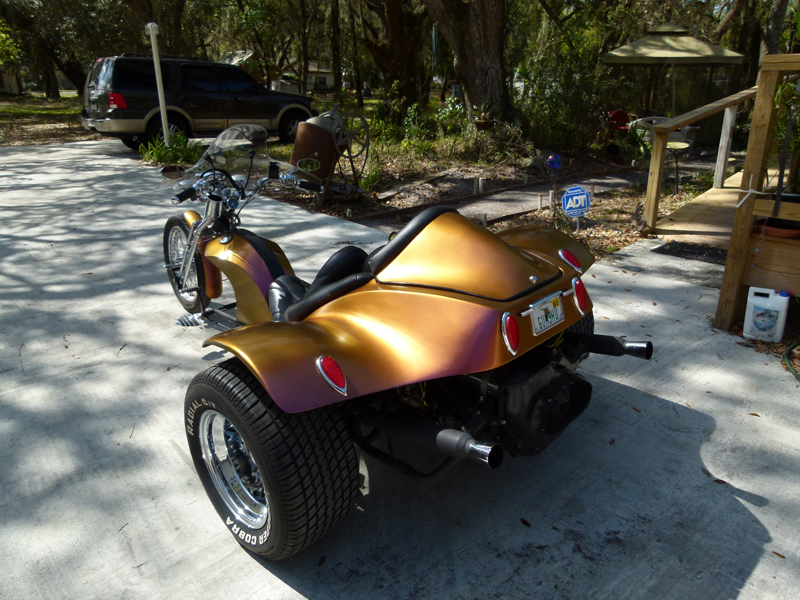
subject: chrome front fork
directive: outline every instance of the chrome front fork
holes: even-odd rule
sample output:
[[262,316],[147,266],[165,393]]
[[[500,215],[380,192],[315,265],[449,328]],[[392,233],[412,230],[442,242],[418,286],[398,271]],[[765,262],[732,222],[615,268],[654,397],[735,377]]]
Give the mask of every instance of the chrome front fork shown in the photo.
[[179,293],[185,293],[190,291],[184,288],[184,282],[196,253],[201,233],[218,218],[221,216],[222,208],[222,200],[215,200],[209,199],[206,204],[206,211],[204,216],[200,222],[195,221],[192,225],[189,236],[185,253],[177,275],[177,279],[181,288]]

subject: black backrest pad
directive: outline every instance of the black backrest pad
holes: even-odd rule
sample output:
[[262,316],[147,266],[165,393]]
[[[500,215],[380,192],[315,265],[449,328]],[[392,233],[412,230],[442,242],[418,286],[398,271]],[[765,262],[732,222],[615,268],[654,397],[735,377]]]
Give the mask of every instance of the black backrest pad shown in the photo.
[[423,229],[434,220],[441,215],[448,212],[457,212],[453,208],[445,206],[435,206],[427,209],[415,217],[390,241],[372,256],[368,260],[368,264],[372,273],[377,274],[396,258]]
[[286,274],[283,269],[274,253],[262,238],[249,230],[242,229],[238,229],[234,232],[241,237],[255,249],[264,262],[272,276],[273,281],[279,277]]
[[364,285],[375,277],[371,274],[365,273],[357,273],[335,282],[321,287],[314,291],[309,293],[303,299],[292,305],[286,310],[285,315],[287,321],[300,321],[304,319],[318,308],[334,299],[339,297]]
[[332,255],[324,264],[317,274],[308,290],[309,294],[321,287],[337,281],[350,275],[362,272],[368,254],[362,249],[355,246],[347,246],[342,248]]

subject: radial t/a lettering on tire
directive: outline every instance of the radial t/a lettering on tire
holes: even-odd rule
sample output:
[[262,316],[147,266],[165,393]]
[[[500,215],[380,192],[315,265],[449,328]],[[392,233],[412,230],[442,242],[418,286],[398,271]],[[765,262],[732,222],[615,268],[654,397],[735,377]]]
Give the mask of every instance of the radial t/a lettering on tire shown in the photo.
[[358,459],[342,410],[335,406],[294,414],[284,413],[272,400],[252,373],[237,359],[231,359],[207,370],[194,378],[187,393],[184,413],[187,438],[194,465],[208,495],[227,528],[245,548],[270,559],[284,559],[296,554],[317,540],[345,517],[355,502],[359,487]]

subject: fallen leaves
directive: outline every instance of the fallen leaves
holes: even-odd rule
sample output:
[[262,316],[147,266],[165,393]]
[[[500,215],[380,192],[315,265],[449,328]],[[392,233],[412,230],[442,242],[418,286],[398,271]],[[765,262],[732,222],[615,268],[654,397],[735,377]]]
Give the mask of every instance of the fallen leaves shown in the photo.
[[612,438],[609,442],[609,445],[614,445],[616,440]]
[[760,417],[760,415],[756,413],[752,412],[747,414],[751,415],[749,416]]
[[772,551],[773,554],[779,558],[783,559],[787,558],[784,555],[775,551]]
[[530,523],[525,519],[524,518],[520,518],[521,523],[525,526],[529,528],[531,528],[532,527]]

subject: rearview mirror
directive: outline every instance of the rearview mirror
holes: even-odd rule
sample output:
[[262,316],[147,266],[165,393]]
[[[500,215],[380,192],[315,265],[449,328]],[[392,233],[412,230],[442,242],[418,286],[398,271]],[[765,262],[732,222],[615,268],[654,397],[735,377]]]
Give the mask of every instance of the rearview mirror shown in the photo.
[[182,179],[186,177],[186,173],[184,168],[179,166],[173,165],[169,165],[161,168],[161,175],[166,178],[175,180]]

